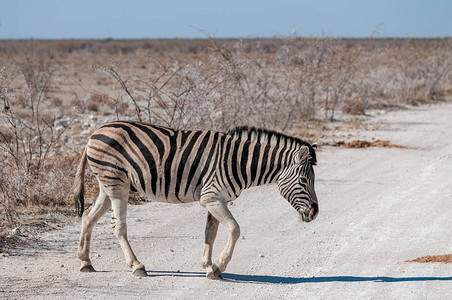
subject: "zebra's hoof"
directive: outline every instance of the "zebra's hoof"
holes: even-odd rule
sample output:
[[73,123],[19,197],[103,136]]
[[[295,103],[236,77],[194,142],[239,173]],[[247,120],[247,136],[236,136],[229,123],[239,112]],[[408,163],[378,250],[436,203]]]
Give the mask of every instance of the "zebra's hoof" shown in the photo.
[[88,265],[90,266],[86,266],[80,269],[81,272],[96,272],[96,271],[93,267],[92,265]]
[[221,280],[224,278],[221,276],[221,272],[220,269],[215,265],[217,264],[213,264],[212,267],[209,267],[207,268],[208,270],[206,274],[206,278],[213,280]]
[[134,270],[132,274],[135,276],[142,277],[147,277],[147,271],[146,273],[145,269],[137,269],[135,270]]

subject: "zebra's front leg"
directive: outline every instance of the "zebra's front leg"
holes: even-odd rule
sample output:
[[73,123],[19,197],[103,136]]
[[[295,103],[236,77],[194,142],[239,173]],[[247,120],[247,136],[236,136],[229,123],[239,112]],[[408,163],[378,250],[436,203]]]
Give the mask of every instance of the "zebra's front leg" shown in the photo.
[[147,276],[146,270],[144,265],[139,262],[132,250],[127,238],[127,227],[126,220],[127,206],[127,202],[128,192],[124,197],[111,197],[111,201],[113,210],[112,217],[112,226],[114,230],[116,236],[124,253],[127,265],[132,269],[134,275],[141,277]]
[[214,242],[217,234],[219,222],[210,212],[208,212],[207,219],[207,221],[205,231],[205,241],[204,248],[202,256],[201,264],[203,269],[207,269],[212,267],[212,251]]
[[[210,279],[221,279],[221,273],[225,271],[232,257],[236,242],[240,235],[240,228],[238,224],[227,207],[226,203],[223,199],[211,198],[205,198],[201,197],[200,204],[208,210],[210,214],[227,228],[228,232],[228,239],[227,243],[225,247],[219,256],[219,259],[213,264],[209,267],[205,268],[207,269],[206,277]],[[207,250],[211,250],[211,248]]]

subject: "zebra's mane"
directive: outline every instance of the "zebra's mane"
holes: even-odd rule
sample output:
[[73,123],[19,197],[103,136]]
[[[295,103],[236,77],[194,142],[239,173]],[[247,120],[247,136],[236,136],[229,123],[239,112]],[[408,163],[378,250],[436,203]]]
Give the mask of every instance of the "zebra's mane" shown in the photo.
[[248,140],[251,142],[257,142],[261,144],[268,144],[273,145],[287,141],[291,143],[295,143],[301,146],[308,146],[312,162],[314,165],[316,162],[316,156],[314,148],[307,142],[301,139],[294,137],[286,135],[282,133],[261,128],[252,127],[246,126],[238,126],[240,127],[235,127],[228,130],[227,134],[240,138],[244,140]]

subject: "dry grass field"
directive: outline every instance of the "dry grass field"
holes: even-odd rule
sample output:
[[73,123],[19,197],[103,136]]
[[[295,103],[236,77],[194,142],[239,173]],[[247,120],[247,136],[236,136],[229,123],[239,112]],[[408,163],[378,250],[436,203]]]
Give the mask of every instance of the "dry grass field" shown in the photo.
[[[325,38],[295,38],[235,40],[114,40],[0,41],[0,252],[6,252],[11,247],[32,239],[37,232],[59,227],[74,215],[70,187],[79,155],[90,133],[98,126],[107,121],[119,119],[139,120],[176,128],[224,130],[232,126],[245,125],[257,126],[280,131],[310,140],[326,140],[331,131],[340,126],[359,126],[359,119],[370,109],[389,109],[440,101],[452,96],[452,39],[394,39],[341,40]],[[90,173],[88,179],[88,198],[94,198],[96,186]],[[131,201],[141,201],[137,196]]]

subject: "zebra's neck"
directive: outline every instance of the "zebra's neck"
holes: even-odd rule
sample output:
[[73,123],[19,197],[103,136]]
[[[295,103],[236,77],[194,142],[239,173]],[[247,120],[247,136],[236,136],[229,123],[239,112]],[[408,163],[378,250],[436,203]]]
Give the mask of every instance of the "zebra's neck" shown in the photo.
[[292,160],[294,152],[300,147],[299,140],[288,137],[280,134],[264,132],[259,132],[255,131],[250,131],[232,134],[226,138],[222,152],[223,159],[220,167],[221,177],[226,182],[223,182],[224,186],[229,186],[233,194],[239,195],[241,190],[254,186],[276,182],[279,174]]
[[276,182],[281,171],[290,165],[295,151],[297,149],[295,144],[291,143],[290,140],[284,139],[279,143],[274,144],[254,142],[250,142],[249,151],[249,155],[251,155],[250,163],[247,164],[246,173],[250,179],[250,183],[247,187],[256,186],[269,183],[274,183]]

